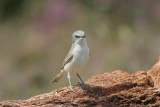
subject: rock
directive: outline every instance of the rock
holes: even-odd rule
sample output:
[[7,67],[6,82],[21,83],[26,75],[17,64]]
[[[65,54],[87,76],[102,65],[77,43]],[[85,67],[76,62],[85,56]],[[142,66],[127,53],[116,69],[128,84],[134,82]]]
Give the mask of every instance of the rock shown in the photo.
[[160,58],[159,56],[159,61],[148,71],[148,75],[150,75],[151,76],[153,81],[154,81],[154,87],[156,88],[160,88]]
[[52,107],[59,106],[57,107],[76,106],[85,106],[112,107],[126,107],[130,106],[143,107],[159,107],[160,105],[160,59],[151,69],[146,72],[147,71],[138,71],[134,74],[130,74],[124,71],[118,70],[114,71],[111,73],[106,73],[97,75],[92,77],[87,81],[86,82],[86,89],[84,90],[83,91],[79,85],[75,85],[74,88],[77,92],[77,94],[70,92],[68,87],[66,87],[59,89],[53,91],[49,93],[45,93],[31,98],[26,100],[20,100],[4,101],[0,102],[0,106],[5,107],[19,107],[23,106],[34,107],[38,106],[47,107]]

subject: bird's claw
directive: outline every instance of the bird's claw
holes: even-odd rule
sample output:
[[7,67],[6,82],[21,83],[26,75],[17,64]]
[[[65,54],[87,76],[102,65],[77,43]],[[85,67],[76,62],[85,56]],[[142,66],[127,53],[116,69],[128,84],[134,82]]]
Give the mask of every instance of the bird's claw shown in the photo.
[[75,93],[76,95],[77,93],[73,88],[72,86],[68,86],[71,92]]
[[82,88],[84,91],[86,88],[86,84],[82,82],[78,82],[78,83]]

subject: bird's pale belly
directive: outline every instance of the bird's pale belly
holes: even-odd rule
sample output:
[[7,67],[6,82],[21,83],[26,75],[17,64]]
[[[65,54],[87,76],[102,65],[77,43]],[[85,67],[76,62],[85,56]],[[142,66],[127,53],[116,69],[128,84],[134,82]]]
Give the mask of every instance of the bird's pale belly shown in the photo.
[[82,50],[78,51],[75,53],[74,52],[73,60],[65,67],[67,71],[72,72],[79,72],[81,69],[82,71],[82,69],[86,64],[88,62],[89,56],[89,50],[88,49],[84,49],[82,52]]
[[74,60],[75,62],[75,66],[80,68],[83,67],[84,67],[84,64],[85,66],[88,61],[88,55],[81,55],[77,56],[78,57]]
[[[82,58],[77,58],[75,61],[73,66],[71,72],[79,72],[81,69],[82,71],[82,69],[86,64],[88,62],[88,58],[86,59],[85,59],[81,57]],[[77,62],[77,60],[78,60],[78,61]]]

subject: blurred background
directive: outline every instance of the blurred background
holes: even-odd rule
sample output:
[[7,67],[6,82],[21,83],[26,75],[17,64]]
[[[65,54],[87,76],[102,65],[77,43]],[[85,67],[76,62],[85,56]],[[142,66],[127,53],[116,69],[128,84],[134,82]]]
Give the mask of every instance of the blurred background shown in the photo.
[[[88,64],[80,74],[85,81],[92,76],[100,73],[109,72],[119,69],[132,73],[138,70],[148,70],[157,60],[160,54],[160,1],[158,0],[105,0],[32,0],[0,0],[0,100],[15,99],[26,99],[32,96],[43,93],[52,91],[52,90],[63,87],[68,85],[65,75],[59,83],[51,84],[50,82],[55,75],[60,71],[61,65],[71,45],[71,36],[74,31],[80,29],[85,31],[88,39],[88,43],[91,52],[91,56]],[[72,79],[73,84],[76,84],[78,80],[75,75]]]

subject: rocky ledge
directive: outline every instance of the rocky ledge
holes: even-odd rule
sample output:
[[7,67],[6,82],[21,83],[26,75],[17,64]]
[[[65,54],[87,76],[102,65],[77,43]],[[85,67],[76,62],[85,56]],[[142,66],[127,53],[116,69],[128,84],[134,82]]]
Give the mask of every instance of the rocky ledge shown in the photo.
[[34,96],[26,100],[12,100],[4,101],[0,102],[0,106],[5,107],[24,107],[22,106],[29,107],[35,107],[39,106],[46,107],[54,107],[58,106],[59,107],[78,106],[82,107],[85,106],[112,107],[129,107],[127,106],[136,107],[160,107],[160,58],[159,60],[150,70],[146,71],[138,71],[134,74],[130,74],[124,71],[120,70],[113,71],[112,73],[106,73],[97,75],[92,77],[88,80],[86,82],[86,87],[84,91],[79,85],[75,85],[74,88],[77,92],[77,94],[70,92],[68,87],[66,87],[52,91],[53,92],[45,93],[40,95]]

